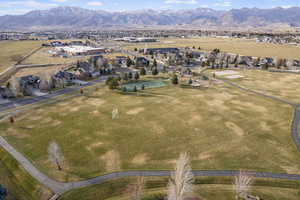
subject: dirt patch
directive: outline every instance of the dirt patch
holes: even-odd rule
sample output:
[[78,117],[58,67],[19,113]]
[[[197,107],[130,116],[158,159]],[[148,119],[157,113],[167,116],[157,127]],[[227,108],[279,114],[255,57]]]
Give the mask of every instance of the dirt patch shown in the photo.
[[97,142],[95,143],[94,143],[87,147],[86,148],[90,151],[103,145],[103,142]]
[[51,126],[57,126],[61,124],[62,124],[62,122],[58,120],[55,120],[51,122]]
[[230,101],[234,104],[241,105],[241,106],[246,107],[250,110],[256,111],[259,112],[265,112],[269,111],[263,106],[260,106],[250,102],[244,102],[236,100],[232,101]]
[[139,114],[139,113],[144,111],[146,109],[142,107],[139,107],[128,111],[126,114],[131,115],[135,115]]
[[162,127],[159,123],[155,122],[151,122],[147,123],[149,124],[152,130],[152,132],[153,130],[155,134],[163,134],[165,131],[164,127]]
[[106,170],[111,172],[112,171],[119,171],[121,168],[120,156],[118,152],[114,150],[112,150],[107,152],[100,158],[105,162]]
[[101,99],[93,98],[89,99],[85,102],[89,105],[98,107],[101,106],[106,103],[106,101]]
[[232,122],[226,122],[225,124],[227,128],[231,129],[235,134],[239,136],[243,136],[244,134],[244,133],[243,129],[242,129],[234,123]]
[[212,155],[208,153],[201,153],[198,157],[199,160],[206,160],[212,157]]
[[267,131],[272,131],[271,127],[266,123],[267,122],[262,121],[261,120],[260,125],[262,129],[262,130]]
[[137,165],[142,165],[146,163],[148,159],[147,154],[143,153],[144,154],[139,154],[134,157],[132,161],[132,164]]

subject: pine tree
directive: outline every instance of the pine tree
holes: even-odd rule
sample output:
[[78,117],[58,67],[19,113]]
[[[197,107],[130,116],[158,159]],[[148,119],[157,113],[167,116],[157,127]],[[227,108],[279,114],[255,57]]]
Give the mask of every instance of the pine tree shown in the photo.
[[138,72],[136,72],[134,76],[134,78],[136,81],[139,80],[140,77]]
[[146,71],[144,67],[140,69],[140,75],[142,76],[146,75]]
[[145,86],[146,85],[142,84],[141,90],[145,90]]
[[130,81],[133,77],[133,76],[132,72],[129,72],[128,77]]
[[137,92],[137,87],[135,86],[134,85],[133,92]]
[[159,72],[156,66],[152,71],[152,75],[154,75],[154,76],[159,74]]
[[172,78],[172,82],[175,86],[176,85],[179,83],[178,77],[175,73]]

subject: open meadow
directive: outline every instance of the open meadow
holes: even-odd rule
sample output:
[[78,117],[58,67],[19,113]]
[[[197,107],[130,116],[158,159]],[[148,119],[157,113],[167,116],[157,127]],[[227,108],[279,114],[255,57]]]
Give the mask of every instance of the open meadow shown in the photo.
[[231,80],[236,83],[247,88],[262,92],[266,94],[278,97],[296,104],[300,104],[300,84],[299,80],[300,76],[299,74],[285,73],[271,72],[260,70],[239,70],[240,75],[244,77],[239,79]]
[[289,45],[284,45],[261,43],[257,43],[256,41],[252,40],[243,39],[225,38],[201,37],[203,38],[186,38],[181,39],[177,38],[168,38],[160,39],[159,43],[126,44],[126,43],[122,45],[127,49],[132,50],[135,48],[143,48],[174,47],[191,47],[195,46],[196,50],[198,50],[198,47],[201,47],[201,51],[210,51],[217,48],[224,52],[231,53],[235,53],[240,55],[260,57],[274,57],[292,59],[300,59],[300,47]]
[[44,44],[44,41],[1,41],[0,44],[1,51],[0,58],[0,72],[4,71],[6,69],[17,62],[16,60],[19,59],[19,58],[27,55],[34,50],[40,47],[43,42]]
[[[64,181],[79,180],[115,171],[139,169],[172,169],[176,159],[181,152],[186,151],[190,152],[193,169],[228,169],[240,170],[238,169],[288,173],[300,173],[300,160],[299,153],[290,136],[290,124],[292,116],[292,109],[286,105],[244,92],[227,85],[220,83],[206,89],[184,89],[177,86],[170,85],[161,88],[151,89],[135,94],[123,94],[108,90],[105,86],[98,85],[96,90],[92,88],[80,97],[25,112],[16,117],[16,123],[12,125],[7,122],[0,123],[0,134],[27,157],[41,170],[57,180]],[[48,144],[52,140],[56,141],[62,149],[65,159],[62,171],[58,171],[55,166],[48,160],[47,151]],[[112,113],[113,109],[118,109],[120,115],[112,120]]]

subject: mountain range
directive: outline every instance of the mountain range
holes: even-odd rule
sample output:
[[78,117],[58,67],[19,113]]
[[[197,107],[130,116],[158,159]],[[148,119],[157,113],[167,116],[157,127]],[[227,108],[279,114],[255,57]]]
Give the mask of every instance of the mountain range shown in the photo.
[[152,27],[175,26],[187,26],[196,28],[211,27],[230,27],[234,28],[245,27],[256,27],[277,26],[300,27],[300,7],[282,8],[280,7],[268,9],[250,8],[233,9],[228,11],[220,10],[216,10],[208,8],[199,8],[188,10],[144,10],[125,12],[111,12],[100,10],[92,10],[75,7],[58,7],[48,10],[38,10],[29,12],[23,15],[10,15],[0,16],[0,30],[21,30],[44,29],[56,29],[88,29],[86,28],[100,29],[112,27],[118,28],[131,27]]

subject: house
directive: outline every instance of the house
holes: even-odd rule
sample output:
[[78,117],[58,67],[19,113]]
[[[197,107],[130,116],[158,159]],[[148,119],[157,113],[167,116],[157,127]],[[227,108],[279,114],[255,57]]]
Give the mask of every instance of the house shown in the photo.
[[31,96],[35,95],[33,93],[34,89],[39,89],[40,85],[40,78],[37,76],[30,75],[28,76],[21,77],[19,82],[20,84],[20,89],[24,96]]
[[0,89],[0,98],[5,98],[6,99],[7,98],[11,98],[15,96],[11,90],[9,88],[1,86]]
[[150,61],[148,60],[144,57],[136,57],[135,60],[136,67],[145,67],[149,66]]
[[149,48],[145,49],[139,50],[143,52],[140,53],[150,54],[150,55],[157,54],[166,54],[170,53],[179,54],[180,52],[181,51],[177,48]]
[[113,64],[117,66],[122,66],[126,64],[127,58],[128,57],[122,56],[116,56],[114,60],[113,59]]

